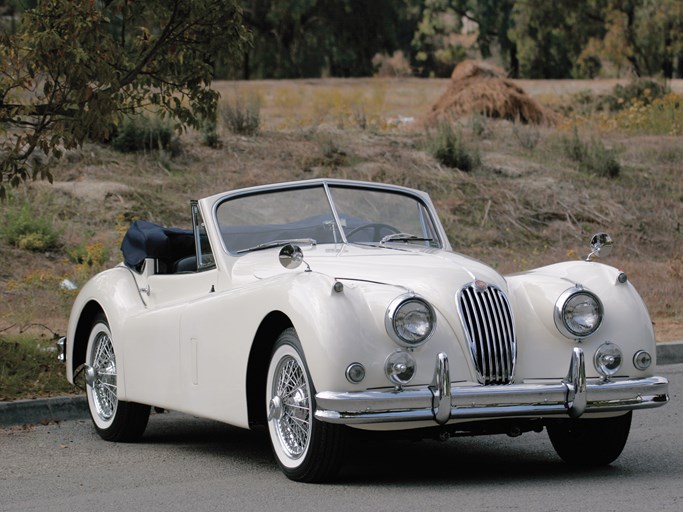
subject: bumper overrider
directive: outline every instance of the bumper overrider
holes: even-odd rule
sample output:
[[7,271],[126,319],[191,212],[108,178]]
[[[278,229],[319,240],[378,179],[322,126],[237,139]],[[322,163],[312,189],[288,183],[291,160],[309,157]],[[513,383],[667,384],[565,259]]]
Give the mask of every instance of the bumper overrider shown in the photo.
[[555,384],[539,384],[529,383],[493,386],[451,386],[448,358],[445,353],[438,353],[433,383],[429,386],[386,390],[371,390],[355,392],[322,391],[316,395],[316,418],[321,421],[340,424],[366,424],[399,422],[432,421],[442,425],[452,420],[490,419],[508,417],[525,417],[529,418],[562,417],[577,418],[586,413],[618,412],[662,406],[668,401],[668,379],[657,376],[629,379],[586,379],[584,351],[576,346],[572,352],[568,374],[562,381]]

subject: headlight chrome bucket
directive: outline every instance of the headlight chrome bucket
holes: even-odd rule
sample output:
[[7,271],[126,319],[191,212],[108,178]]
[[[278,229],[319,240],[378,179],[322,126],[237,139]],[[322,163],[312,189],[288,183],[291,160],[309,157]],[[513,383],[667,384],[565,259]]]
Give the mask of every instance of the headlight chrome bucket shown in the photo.
[[436,315],[432,306],[425,300],[413,294],[406,294],[398,297],[392,301],[387,310],[385,318],[385,327],[388,334],[398,345],[408,348],[417,347],[427,342],[431,336],[436,326]]
[[595,333],[601,325],[603,316],[603,309],[602,304],[596,295],[577,286],[569,289],[562,293],[558,299],[555,306],[555,322],[556,326],[561,333],[568,338],[573,339],[583,339]]

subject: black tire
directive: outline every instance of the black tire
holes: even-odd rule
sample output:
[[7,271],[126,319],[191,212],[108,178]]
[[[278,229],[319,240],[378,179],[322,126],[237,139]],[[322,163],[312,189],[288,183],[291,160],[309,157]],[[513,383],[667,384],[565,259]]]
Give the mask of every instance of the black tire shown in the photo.
[[133,442],[139,440],[146,428],[150,412],[150,406],[131,402],[119,401],[117,395],[117,369],[112,335],[106,317],[102,314],[98,314],[93,321],[86,350],[86,392],[90,414],[97,432],[101,438],[108,441],[123,442]]
[[302,482],[323,482],[333,477],[342,465],[346,439],[346,432],[343,426],[326,423],[315,419],[315,390],[305,360],[300,342],[295,330],[291,328],[284,331],[279,337],[273,349],[267,374],[266,395],[266,404],[268,415],[268,429],[273,452],[282,471],[289,479]]
[[575,466],[594,467],[608,465],[619,457],[628,439],[632,417],[632,410],[626,414],[615,417],[595,419],[573,419],[547,425],[548,435],[553,446],[558,455],[567,463]]

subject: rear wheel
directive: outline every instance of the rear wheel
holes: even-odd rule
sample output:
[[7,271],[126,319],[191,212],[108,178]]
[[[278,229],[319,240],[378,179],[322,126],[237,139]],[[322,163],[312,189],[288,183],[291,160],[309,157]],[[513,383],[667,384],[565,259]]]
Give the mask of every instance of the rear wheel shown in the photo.
[[292,480],[306,482],[318,482],[327,480],[336,474],[341,465],[346,434],[343,426],[325,423],[315,419],[315,391],[305,361],[300,343],[295,330],[290,328],[284,331],[278,339],[273,350],[267,375],[266,404],[268,415],[268,428],[272,447],[278,463],[285,475]]
[[615,417],[595,419],[574,419],[548,425],[547,429],[550,440],[557,454],[566,462],[572,465],[591,467],[608,465],[619,457],[628,439],[632,417],[632,410],[626,414]]
[[104,439],[110,441],[131,442],[139,439],[146,428],[150,412],[149,406],[131,402],[119,401],[117,395],[117,366],[111,332],[106,317],[101,314],[96,316],[91,329],[86,350],[86,392],[90,414],[98,434]]

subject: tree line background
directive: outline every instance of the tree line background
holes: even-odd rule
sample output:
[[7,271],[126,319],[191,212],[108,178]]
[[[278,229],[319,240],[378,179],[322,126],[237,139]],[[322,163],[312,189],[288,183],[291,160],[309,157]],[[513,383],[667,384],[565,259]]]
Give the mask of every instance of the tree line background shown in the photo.
[[[448,76],[457,62],[466,58],[494,58],[512,78],[553,79],[637,76],[683,77],[683,0],[574,0],[570,2],[534,0],[242,0],[243,23],[251,33],[251,42],[240,55],[218,49],[213,62],[216,79],[261,79],[371,76],[381,70],[387,74],[438,77]],[[22,12],[36,6],[37,0],[8,0],[3,7],[5,30],[13,30]]]
[[7,0],[0,2],[0,200],[8,185],[13,188],[30,178],[52,178],[48,165],[87,139],[108,141],[125,118],[146,111],[174,121],[176,129],[199,128],[215,117],[219,93],[210,85],[214,79],[257,79],[384,76],[448,77],[457,63],[467,58],[493,60],[512,78],[683,77],[683,0],[574,0],[570,2],[539,0]]
[[327,76],[342,77],[368,76],[376,73],[379,64],[394,57],[388,68],[390,73],[441,77],[448,76],[457,62],[465,58],[495,58],[513,78],[551,79],[638,76],[683,77],[683,0],[574,0],[570,2],[538,0],[243,0],[244,20],[253,35],[253,41],[239,63],[220,61],[217,77],[236,79],[298,78]]

